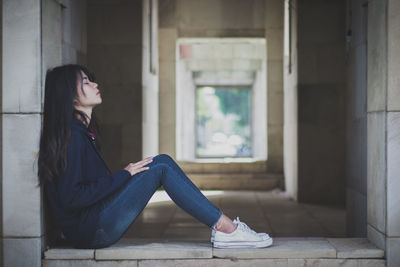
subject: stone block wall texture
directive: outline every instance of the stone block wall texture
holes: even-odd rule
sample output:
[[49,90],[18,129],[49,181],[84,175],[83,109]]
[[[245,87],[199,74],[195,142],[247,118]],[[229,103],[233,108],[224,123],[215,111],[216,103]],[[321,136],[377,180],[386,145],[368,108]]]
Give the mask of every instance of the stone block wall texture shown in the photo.
[[160,153],[166,153],[175,156],[175,119],[175,84],[175,52],[177,39],[183,37],[265,37],[267,41],[267,73],[268,106],[266,111],[268,115],[268,171],[279,173],[283,172],[283,50],[283,10],[284,0],[252,0],[248,1],[234,0],[207,0],[203,1],[187,0],[168,0],[159,2],[159,51],[160,73],[160,119],[159,127],[160,135]]
[[[61,0],[63,6],[61,15],[58,19],[62,21],[60,34],[62,34],[62,51],[61,55],[62,59],[62,64],[77,63],[86,65],[87,63],[87,1],[75,0]],[[60,2],[57,0],[53,0],[53,2]]]
[[346,63],[347,71],[346,116],[346,180],[347,232],[349,236],[366,237],[367,233],[367,30],[368,10],[365,0],[352,1],[347,7],[347,32],[352,31],[346,45],[348,58]]
[[345,206],[345,95],[346,91],[345,76],[345,0],[338,1],[334,0],[323,1],[313,0],[299,0],[297,4],[298,16],[298,84],[298,128],[299,132],[298,139],[298,172],[298,200],[304,202]]
[[142,0],[135,0],[115,1],[109,0],[103,1],[89,0],[87,10],[87,58],[88,66],[95,74],[103,100],[102,104],[95,109],[102,132],[102,150],[104,158],[111,170],[115,171],[124,167],[130,162],[134,162],[142,159],[142,26]]
[[367,175],[368,179],[367,186],[368,195],[367,206],[367,236],[376,245],[386,251],[387,266],[400,266],[400,233],[398,225],[400,224],[400,215],[398,207],[400,203],[400,196],[398,192],[399,184],[400,130],[400,109],[398,104],[400,100],[398,86],[398,70],[400,66],[400,49],[397,44],[400,40],[399,28],[400,22],[400,5],[398,1],[388,0],[370,0],[368,4],[368,46],[367,50],[368,72],[367,84],[368,88],[367,101],[368,134],[367,139]]
[[26,0],[18,1],[1,1],[2,35],[2,69],[1,80],[2,84],[1,93],[2,102],[1,107],[1,146],[2,150],[1,177],[1,227],[1,246],[2,254],[0,266],[41,266],[41,204],[40,189],[37,185],[37,179],[36,156],[38,151],[41,117],[41,28],[41,6],[39,0],[30,1]]

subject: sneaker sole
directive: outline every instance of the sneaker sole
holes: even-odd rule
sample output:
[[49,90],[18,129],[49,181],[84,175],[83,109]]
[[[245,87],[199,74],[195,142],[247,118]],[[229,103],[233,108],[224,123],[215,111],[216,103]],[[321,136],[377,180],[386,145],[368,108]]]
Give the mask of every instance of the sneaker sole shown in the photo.
[[[214,239],[213,236],[210,240],[211,243],[214,243]],[[270,238],[270,237],[269,236],[269,238]]]
[[262,248],[271,246],[273,243],[272,237],[268,239],[259,241],[242,241],[230,242],[226,242],[214,241],[213,246],[216,248]]
[[[214,243],[214,238],[215,240],[214,235],[212,235],[210,239],[210,242],[213,243]],[[262,233],[256,233],[259,234],[264,234]]]

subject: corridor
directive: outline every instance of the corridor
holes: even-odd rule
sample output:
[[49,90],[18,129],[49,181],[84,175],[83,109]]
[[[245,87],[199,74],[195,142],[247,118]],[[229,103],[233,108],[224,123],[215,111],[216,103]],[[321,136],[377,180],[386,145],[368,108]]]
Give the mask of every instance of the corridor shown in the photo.
[[[281,190],[273,190],[268,192],[258,191],[202,191],[208,198],[228,216],[232,219],[238,217],[257,232],[267,232],[273,237],[345,237],[345,209],[320,205],[297,203],[287,198]],[[209,240],[211,232],[208,228],[176,206],[164,191],[157,191],[147,206],[125,234],[124,238],[183,240]]]

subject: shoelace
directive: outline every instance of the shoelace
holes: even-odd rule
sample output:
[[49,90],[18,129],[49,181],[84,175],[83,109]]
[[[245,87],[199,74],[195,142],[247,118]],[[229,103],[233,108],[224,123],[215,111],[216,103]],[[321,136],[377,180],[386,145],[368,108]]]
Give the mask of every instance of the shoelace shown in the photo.
[[248,226],[247,225],[246,223],[240,221],[239,218],[238,216],[233,222],[237,224],[239,228],[240,226],[243,230],[256,235],[257,233]]

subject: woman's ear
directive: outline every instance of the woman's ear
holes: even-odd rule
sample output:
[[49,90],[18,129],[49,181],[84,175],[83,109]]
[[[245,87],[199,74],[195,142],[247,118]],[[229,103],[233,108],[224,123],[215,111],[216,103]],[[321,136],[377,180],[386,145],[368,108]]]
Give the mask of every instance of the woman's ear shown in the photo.
[[79,104],[79,102],[77,98],[76,97],[73,101],[73,105],[75,105]]

